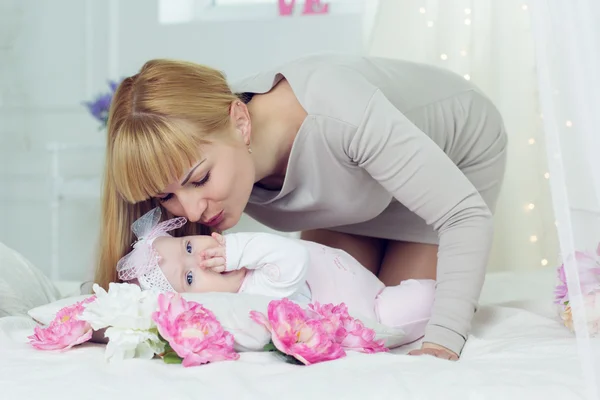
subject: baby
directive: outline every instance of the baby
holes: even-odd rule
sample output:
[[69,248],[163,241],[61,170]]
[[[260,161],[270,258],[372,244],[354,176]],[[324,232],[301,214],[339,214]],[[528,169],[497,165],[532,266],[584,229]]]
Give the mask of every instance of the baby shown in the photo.
[[135,281],[145,290],[170,291],[183,293],[224,292],[257,294],[280,298],[287,298],[304,305],[313,302],[340,304],[345,303],[351,315],[355,313],[378,321],[383,325],[402,328],[406,333],[405,344],[420,338],[430,317],[434,296],[435,280],[407,280],[397,286],[387,287],[373,274],[346,252],[316,243],[268,233],[241,233],[204,235],[183,237],[172,237],[167,232],[180,227],[187,222],[185,218],[176,218],[160,223],[160,208],[155,208],[133,224],[132,229],[138,238],[133,250],[119,261],[117,268],[120,280]]

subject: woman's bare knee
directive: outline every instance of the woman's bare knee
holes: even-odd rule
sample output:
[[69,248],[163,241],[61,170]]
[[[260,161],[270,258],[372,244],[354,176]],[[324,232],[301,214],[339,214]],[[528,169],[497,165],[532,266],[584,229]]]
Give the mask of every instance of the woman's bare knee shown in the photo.
[[392,286],[397,285],[408,279],[436,279],[438,246],[433,244],[415,243],[395,241],[389,241],[387,245],[378,277],[386,286]]
[[345,251],[353,257],[366,268],[375,274],[379,271],[385,247],[385,241],[381,239],[367,237],[331,231],[323,229],[304,231],[301,234],[301,239],[318,243]]

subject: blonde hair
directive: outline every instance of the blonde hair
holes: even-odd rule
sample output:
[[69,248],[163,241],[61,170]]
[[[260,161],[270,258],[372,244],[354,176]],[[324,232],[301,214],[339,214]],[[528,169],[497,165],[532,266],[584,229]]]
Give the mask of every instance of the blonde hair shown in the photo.
[[[199,146],[210,141],[219,133],[223,133],[230,121],[229,112],[231,103],[239,98],[232,92],[223,74],[215,69],[187,62],[167,60],[151,60],[142,67],[139,73],[124,80],[117,89],[112,101],[109,115],[106,154],[102,198],[101,225],[99,251],[94,282],[107,289],[110,282],[117,282],[116,266],[119,259],[127,253],[135,239],[131,231],[131,224],[145,213],[160,204],[154,197],[176,179],[182,176],[199,159]],[[209,234],[210,230],[206,227],[195,223],[188,223],[181,228],[173,232],[174,236]],[[163,215],[167,218],[174,217],[163,209]]]

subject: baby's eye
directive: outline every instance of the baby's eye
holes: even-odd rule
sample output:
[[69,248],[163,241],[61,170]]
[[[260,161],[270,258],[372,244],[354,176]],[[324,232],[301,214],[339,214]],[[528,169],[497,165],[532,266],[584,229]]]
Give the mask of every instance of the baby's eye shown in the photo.
[[193,274],[191,271],[186,274],[186,280],[188,285],[192,285],[193,281]]
[[192,252],[192,246],[190,242],[188,241],[186,244],[186,250],[190,255]]

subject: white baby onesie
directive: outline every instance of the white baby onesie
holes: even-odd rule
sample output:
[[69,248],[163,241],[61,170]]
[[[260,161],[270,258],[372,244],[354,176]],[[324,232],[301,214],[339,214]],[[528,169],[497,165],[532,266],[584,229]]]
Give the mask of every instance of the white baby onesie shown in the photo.
[[407,334],[406,344],[423,336],[425,327],[430,317],[434,298],[435,280],[408,280],[397,286],[387,287],[373,274],[346,252],[312,242],[268,233],[235,233],[225,235],[226,245],[226,270],[230,271],[245,268],[249,270],[238,292],[265,295],[280,298],[286,297],[296,302],[306,304],[312,302],[340,304],[345,303],[350,313],[374,319],[385,325],[404,329]]

